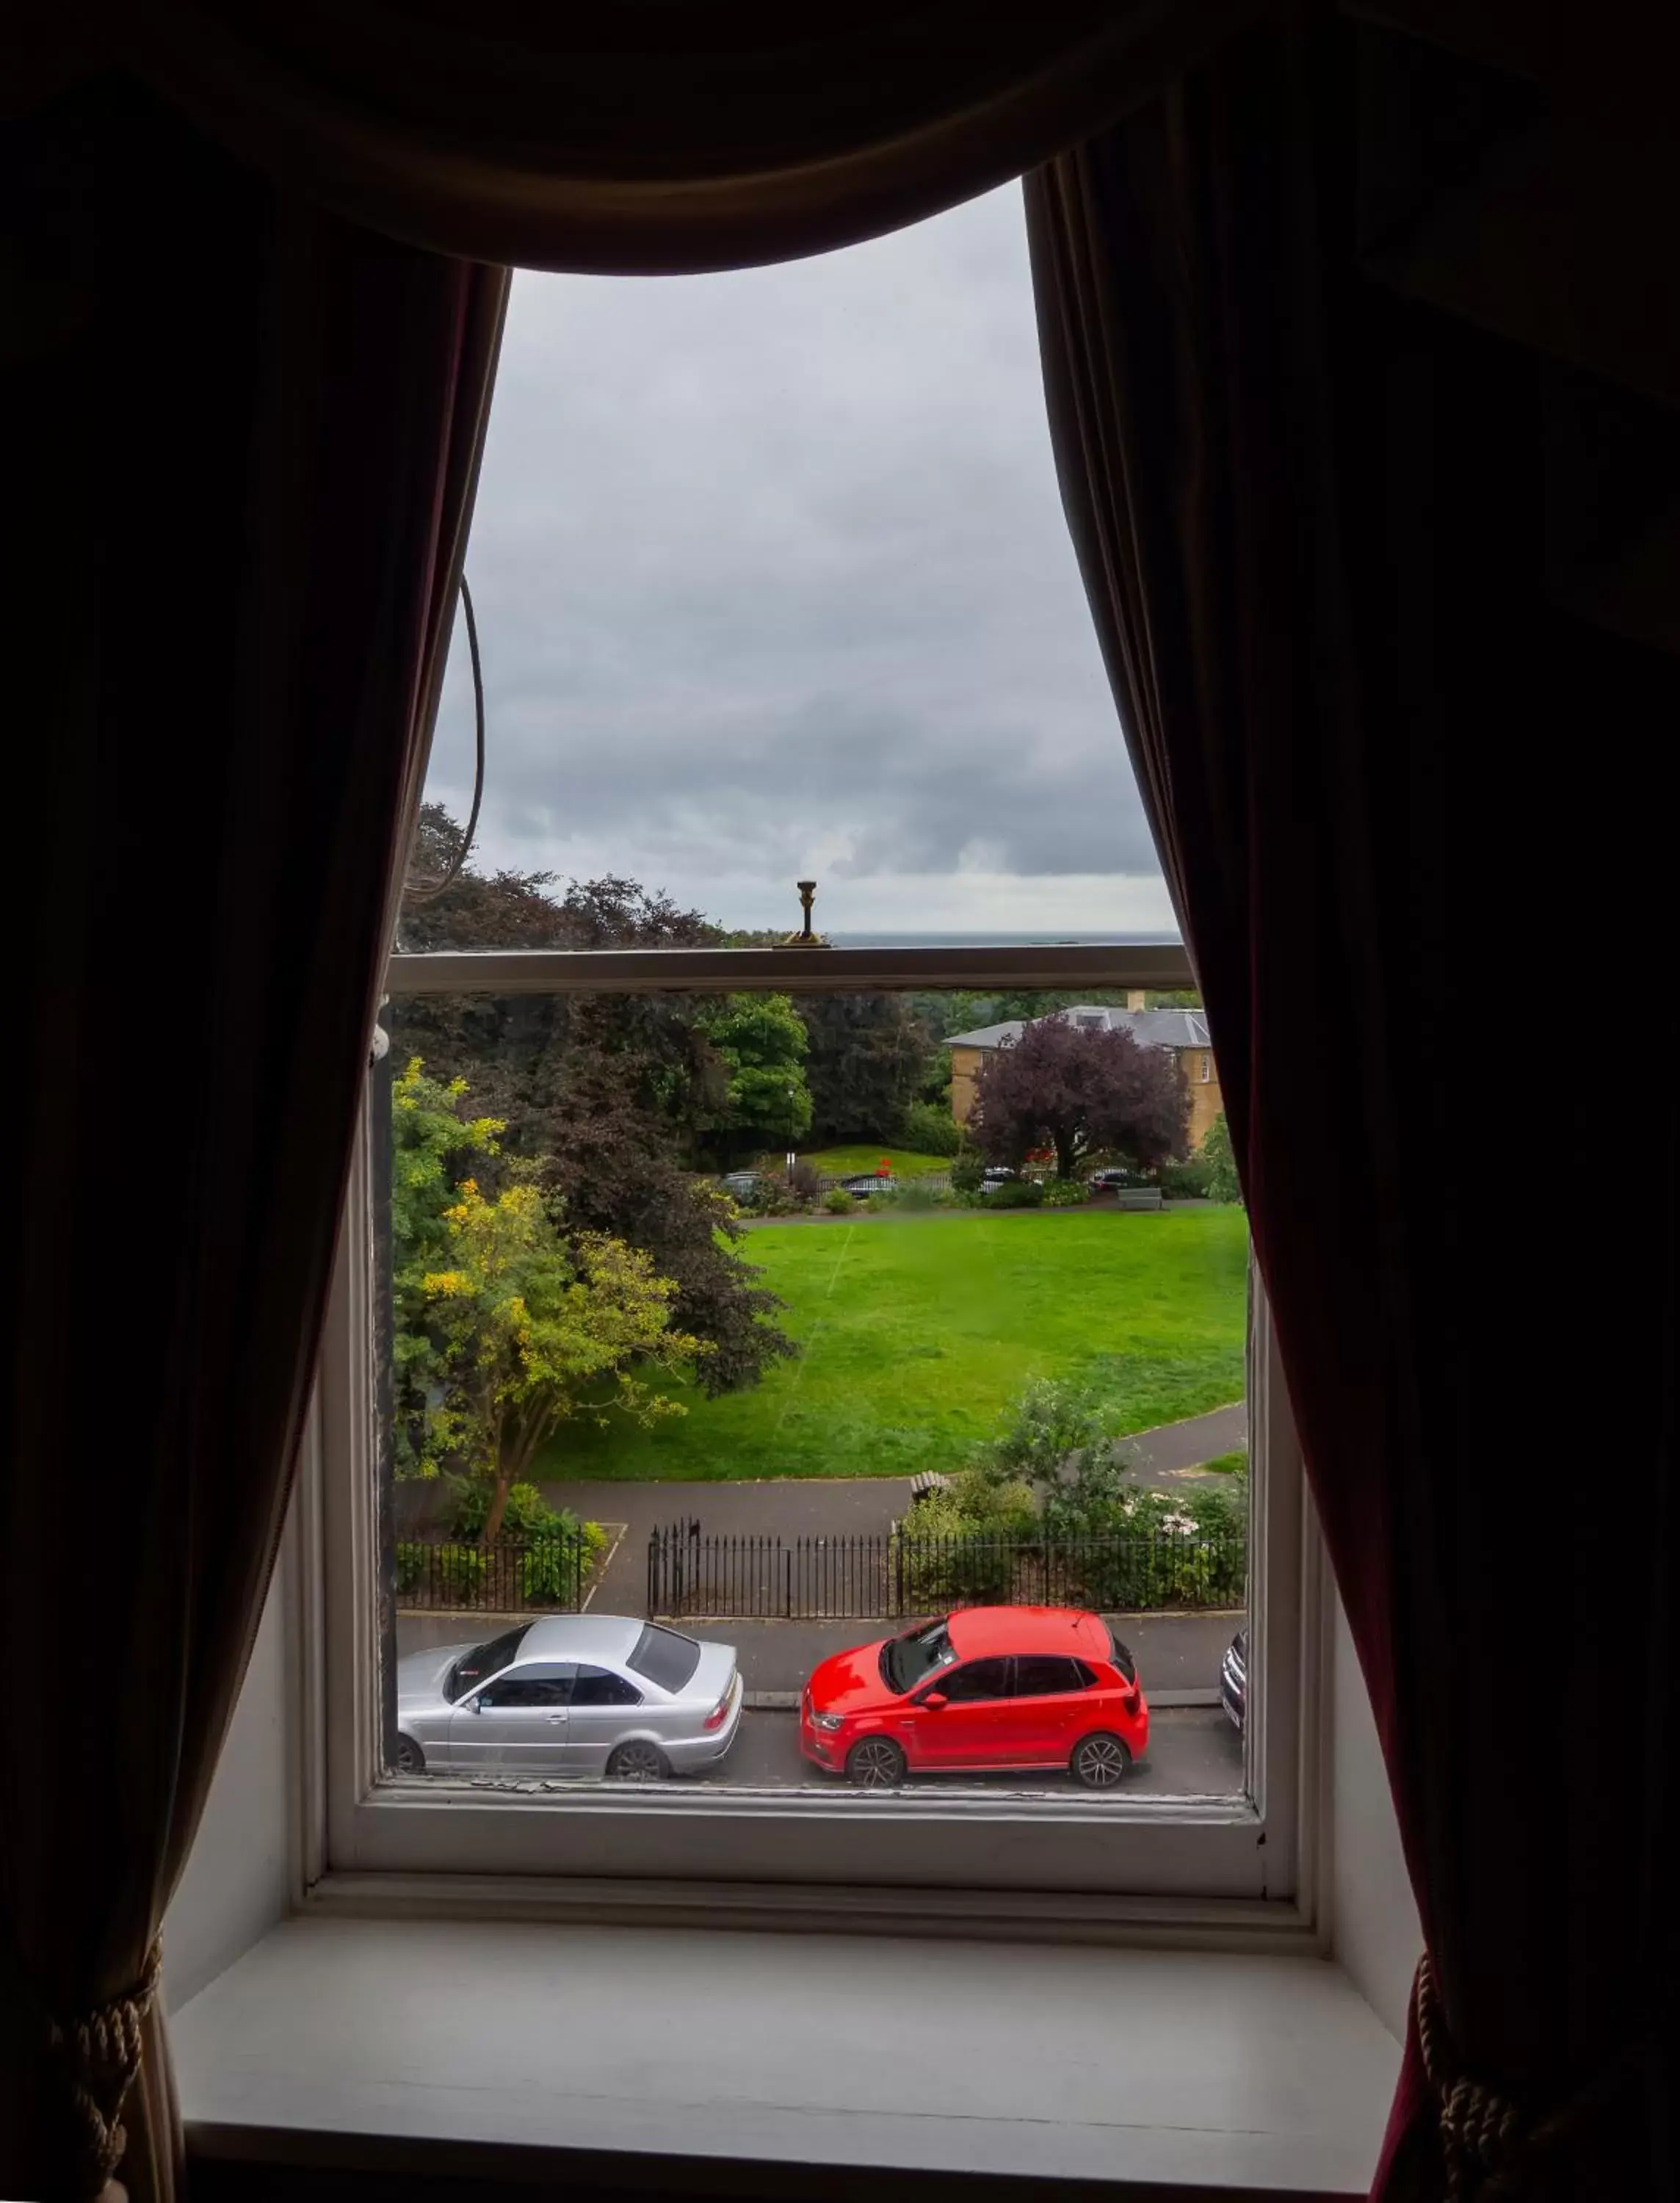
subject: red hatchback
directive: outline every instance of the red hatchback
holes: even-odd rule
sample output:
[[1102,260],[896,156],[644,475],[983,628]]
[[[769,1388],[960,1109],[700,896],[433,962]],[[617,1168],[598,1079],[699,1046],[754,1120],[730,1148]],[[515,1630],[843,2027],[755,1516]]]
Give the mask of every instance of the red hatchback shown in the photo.
[[865,1787],[894,1787],[909,1773],[1066,1769],[1085,1787],[1104,1790],[1116,1786],[1147,1747],[1149,1715],[1131,1655],[1096,1613],[1048,1607],[966,1609],[894,1638],[834,1655],[816,1668],[801,1697],[801,1749],[816,1765]]

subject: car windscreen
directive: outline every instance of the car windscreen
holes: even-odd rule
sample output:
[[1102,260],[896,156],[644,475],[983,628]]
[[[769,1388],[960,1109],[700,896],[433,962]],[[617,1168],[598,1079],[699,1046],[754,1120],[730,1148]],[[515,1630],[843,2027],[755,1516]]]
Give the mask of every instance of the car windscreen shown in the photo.
[[892,1689],[902,1692],[912,1690],[937,1668],[948,1665],[957,1657],[949,1638],[946,1622],[943,1619],[919,1631],[888,1641],[883,1649],[881,1663],[885,1679]]
[[480,1645],[461,1657],[450,1669],[444,1681],[444,1694],[451,1703],[457,1702],[467,1692],[512,1663],[530,1627],[528,1623]]
[[697,1642],[675,1632],[651,1625],[644,1628],[628,1658],[628,1667],[669,1692],[682,1691],[698,1667],[701,1648]]

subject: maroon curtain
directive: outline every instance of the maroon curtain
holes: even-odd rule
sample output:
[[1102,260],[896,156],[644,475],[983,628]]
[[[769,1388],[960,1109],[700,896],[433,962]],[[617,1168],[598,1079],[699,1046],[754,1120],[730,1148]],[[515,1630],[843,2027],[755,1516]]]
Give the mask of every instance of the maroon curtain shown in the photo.
[[[386,884],[420,755],[421,706],[442,646],[505,285],[503,273],[392,245],[291,200],[197,135],[136,86],[105,80],[8,126],[3,140],[8,240],[3,481],[15,580],[6,605],[10,842],[9,1072],[20,1107],[9,1153],[9,1260],[22,1304],[5,1340],[13,1358],[0,1525],[0,1668],[9,1680],[0,1890],[0,2193],[95,2194],[109,2165],[97,2133],[71,2112],[76,2020],[146,1981],[148,1949],[191,1842],[262,1605],[299,1432],[386,941]],[[131,2193],[168,2193],[177,2143],[156,2016],[126,2113]]]
[[1673,136],[1583,108],[1569,73],[1499,68],[1488,8],[1475,60],[1312,6],[1273,9],[1162,97],[1029,180],[1029,216],[1052,420],[1065,502],[1126,729],[1205,997],[1253,1230],[1335,1569],[1371,1687],[1433,1965],[1426,2044],[1414,2025],[1379,2187],[1392,2198],[1472,2192],[1497,2162],[1518,2194],[1642,2196],[1672,2192],[1672,2100],[1662,2090],[1672,1945],[1660,1810],[1675,1741],[1668,1621],[1680,1307],[1671,893],[1672,757],[1680,723],[1680,283],[1671,245],[1680,205]]

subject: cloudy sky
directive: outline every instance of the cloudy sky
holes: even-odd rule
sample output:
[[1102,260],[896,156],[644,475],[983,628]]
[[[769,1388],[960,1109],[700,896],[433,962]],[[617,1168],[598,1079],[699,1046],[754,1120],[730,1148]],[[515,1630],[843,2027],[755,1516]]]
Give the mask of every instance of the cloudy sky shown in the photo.
[[[835,930],[1143,930],[1172,924],[1062,519],[1043,411],[1020,195],[1014,186],[896,236],[790,266],[695,278],[619,280],[520,275],[516,280],[469,560],[486,666],[489,759],[479,861],[578,876],[623,872],[741,927],[797,922],[796,877],[819,878],[818,922]],[[471,718],[463,635],[457,634],[427,792],[463,818],[470,797]]]

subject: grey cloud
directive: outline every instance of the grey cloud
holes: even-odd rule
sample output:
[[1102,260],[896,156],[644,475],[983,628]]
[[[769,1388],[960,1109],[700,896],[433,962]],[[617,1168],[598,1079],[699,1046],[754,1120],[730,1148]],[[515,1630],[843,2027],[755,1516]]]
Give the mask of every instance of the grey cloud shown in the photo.
[[[883,880],[971,868],[1027,876],[1158,872],[1059,509],[1041,396],[1018,194],[1011,189],[889,239],[792,267],[663,282],[517,278],[469,559],[486,659],[491,748],[485,839],[510,861],[563,864],[568,848],[586,847],[651,882],[725,874],[781,882],[821,846],[833,876]],[[469,722],[457,648],[432,770],[433,791],[461,801]]]

